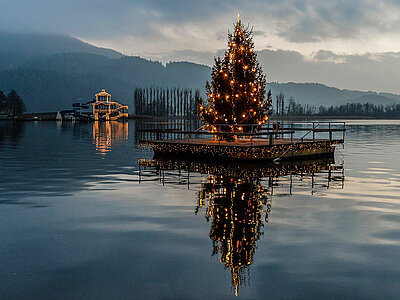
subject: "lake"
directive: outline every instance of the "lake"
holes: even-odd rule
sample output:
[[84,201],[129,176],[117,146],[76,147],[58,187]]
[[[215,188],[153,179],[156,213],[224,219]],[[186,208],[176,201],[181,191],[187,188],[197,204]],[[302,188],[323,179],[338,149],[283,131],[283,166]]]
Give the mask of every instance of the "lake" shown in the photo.
[[400,121],[348,121],[344,147],[338,146],[334,163],[326,161],[247,169],[230,166],[194,164],[187,165],[166,161],[155,165],[151,161],[152,151],[138,147],[135,137],[136,122],[98,124],[82,124],[47,122],[0,122],[0,299],[266,299],[375,299],[380,298],[399,299],[400,292]]

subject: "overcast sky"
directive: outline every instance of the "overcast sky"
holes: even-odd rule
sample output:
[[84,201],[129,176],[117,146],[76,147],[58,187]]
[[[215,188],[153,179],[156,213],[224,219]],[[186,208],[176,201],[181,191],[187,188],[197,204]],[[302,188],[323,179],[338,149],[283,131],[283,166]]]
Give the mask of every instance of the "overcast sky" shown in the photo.
[[205,0],[201,1],[187,0],[62,0],[0,0],[0,30],[7,31],[60,32],[74,36],[99,46],[109,47],[129,55],[135,55],[163,61],[176,60],[189,60],[210,65],[215,54],[226,47],[226,38],[227,30],[232,28],[239,12],[244,23],[252,25],[255,36],[256,50],[274,50],[297,51],[305,62],[319,62],[328,60],[332,63],[346,63],[347,59],[367,55],[372,59],[379,59],[382,54],[398,56],[400,49],[400,1],[396,0],[251,0],[244,1],[232,0]]

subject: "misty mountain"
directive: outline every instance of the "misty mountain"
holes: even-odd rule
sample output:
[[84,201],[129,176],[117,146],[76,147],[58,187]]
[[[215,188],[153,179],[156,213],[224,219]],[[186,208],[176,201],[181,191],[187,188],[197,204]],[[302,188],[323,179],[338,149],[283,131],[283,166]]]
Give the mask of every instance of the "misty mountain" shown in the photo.
[[17,67],[27,60],[60,53],[81,52],[102,55],[111,58],[121,58],[123,55],[115,50],[97,47],[70,36],[58,34],[21,33],[10,33],[0,32],[0,70]]
[[[84,98],[88,101],[99,91],[103,88],[110,92],[115,99],[130,105],[130,113],[133,113],[133,94],[136,87],[144,88],[152,86],[189,88],[200,89],[203,94],[205,82],[210,79],[211,69],[206,66],[188,62],[173,62],[165,65],[138,57],[125,56],[113,50],[96,47],[74,38],[60,35],[0,34],[1,45],[0,50],[0,90],[7,92],[11,89],[15,89],[24,99],[28,112],[39,112],[56,111],[70,108],[72,103],[78,98]],[[400,101],[400,95],[385,93],[365,92],[339,89],[316,83],[284,83],[270,82],[266,87],[272,91],[274,100],[276,95],[283,91],[287,100],[292,96],[297,103],[326,106],[343,104],[349,102],[355,102],[379,104],[385,105]]]
[[13,88],[24,98],[28,112],[37,112],[56,111],[70,108],[72,103],[78,98],[83,98],[87,101],[91,100],[95,94],[104,88],[112,94],[113,98],[127,104],[131,107],[130,111],[133,112],[133,94],[136,87],[164,86],[199,89],[203,89],[206,81],[210,76],[210,68],[204,66],[186,62],[176,62],[170,63],[165,66],[160,63],[143,59],[139,57],[131,57],[125,56],[116,59],[94,54],[84,53],[64,53],[33,59],[21,64],[18,68],[5,70],[0,72],[0,90],[8,91]]
[[295,83],[291,82],[287,83],[277,83],[273,82],[268,84],[268,88],[271,89],[272,94],[276,95],[283,91],[287,102],[291,96],[297,103],[306,104],[317,106],[324,106],[339,105],[352,102],[369,103],[378,105],[380,104],[385,105],[400,102],[400,95],[398,95],[387,93],[381,93],[357,91],[336,88],[317,83]]

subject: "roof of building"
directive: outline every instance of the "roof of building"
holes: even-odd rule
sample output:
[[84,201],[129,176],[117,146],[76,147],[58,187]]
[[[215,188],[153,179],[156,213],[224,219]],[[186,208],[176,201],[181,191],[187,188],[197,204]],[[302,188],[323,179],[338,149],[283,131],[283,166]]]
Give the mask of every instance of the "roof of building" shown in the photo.
[[107,96],[111,97],[111,95],[104,90],[106,89],[102,89],[101,92],[95,95],[96,97],[103,96]]

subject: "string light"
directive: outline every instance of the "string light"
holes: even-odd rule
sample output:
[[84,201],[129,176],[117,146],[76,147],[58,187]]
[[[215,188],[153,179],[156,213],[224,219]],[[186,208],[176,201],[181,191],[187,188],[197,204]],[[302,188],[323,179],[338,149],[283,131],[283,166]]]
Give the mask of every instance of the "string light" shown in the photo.
[[[234,126],[217,127],[216,131],[229,132],[234,133],[239,130],[237,125],[244,124],[257,124],[263,121],[265,116],[268,116],[271,112],[272,99],[265,101],[265,81],[262,70],[258,65],[250,30],[242,27],[242,23],[238,21],[235,26],[234,34],[228,36],[228,48],[226,49],[224,58],[217,58],[213,68],[212,83],[207,86],[207,93],[212,95],[207,98],[205,102],[200,102],[206,109],[198,109],[204,125],[209,125],[213,123],[218,124],[225,124],[230,120],[237,124],[233,124]],[[230,136],[219,136],[224,140],[235,140],[238,138],[235,134]],[[257,74],[248,74],[247,70],[251,70]],[[241,131],[245,132],[250,129],[246,127]],[[252,131],[260,129],[256,126]],[[217,74],[224,74],[222,77]],[[214,107],[214,111],[209,109]],[[263,105],[264,101],[267,105]]]
[[[229,143],[223,144],[188,144],[183,140],[180,142],[144,141],[140,144],[143,148],[151,147],[157,155],[168,153],[182,157],[186,155],[209,158],[222,158],[227,157],[234,158],[238,156],[252,160],[271,160],[287,152],[286,157],[297,157],[315,155],[324,155],[333,154],[335,141],[327,141],[327,140],[312,142],[305,142],[291,145],[288,152],[288,144],[265,145],[257,147],[251,147],[235,146]],[[217,128],[215,126],[211,126],[211,132],[217,132]],[[260,125],[265,122],[258,121]]]

